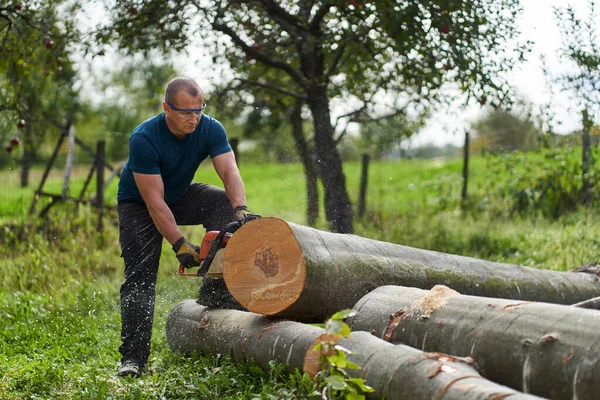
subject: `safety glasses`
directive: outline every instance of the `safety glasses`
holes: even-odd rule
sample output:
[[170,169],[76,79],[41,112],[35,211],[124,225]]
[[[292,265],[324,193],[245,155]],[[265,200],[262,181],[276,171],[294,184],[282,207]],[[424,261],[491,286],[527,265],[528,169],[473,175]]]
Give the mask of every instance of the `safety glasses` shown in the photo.
[[176,107],[170,103],[167,102],[168,106],[181,118],[187,120],[188,120],[192,119],[196,117],[200,118],[201,115],[203,110],[207,107],[206,103],[203,102],[202,106],[201,108],[191,109],[184,109]]

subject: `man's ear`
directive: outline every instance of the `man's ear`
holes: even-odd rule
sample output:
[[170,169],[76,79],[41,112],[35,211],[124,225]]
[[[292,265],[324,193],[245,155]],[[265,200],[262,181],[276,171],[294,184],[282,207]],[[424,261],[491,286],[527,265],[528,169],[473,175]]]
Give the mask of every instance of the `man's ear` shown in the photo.
[[162,102],[163,111],[166,112],[169,110],[169,107],[167,103],[166,102]]

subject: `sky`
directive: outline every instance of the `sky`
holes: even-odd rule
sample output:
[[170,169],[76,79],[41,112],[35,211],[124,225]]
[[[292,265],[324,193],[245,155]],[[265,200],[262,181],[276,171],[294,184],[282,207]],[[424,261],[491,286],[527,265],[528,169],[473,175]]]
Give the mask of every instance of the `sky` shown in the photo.
[[[583,19],[587,18],[587,0],[520,0],[525,11],[519,25],[524,38],[531,40],[534,44],[527,62],[522,65],[510,75],[510,79],[520,95],[537,106],[547,101],[550,93],[541,69],[540,55],[545,55],[550,72],[556,74],[566,71],[564,65],[560,63],[557,57],[557,51],[561,42],[561,35],[557,28],[552,6],[561,6],[572,5],[577,11],[579,17]],[[462,146],[464,139],[464,132],[469,126],[471,122],[482,116],[485,111],[479,106],[473,106],[459,112],[459,118],[454,113],[440,112],[435,114],[429,121],[424,129],[408,141],[407,146],[412,147],[429,144],[443,145],[448,144]],[[576,105],[566,94],[554,92],[556,105],[555,111],[557,120],[561,122],[561,126],[556,129],[556,133],[567,133],[581,128],[580,115]]]

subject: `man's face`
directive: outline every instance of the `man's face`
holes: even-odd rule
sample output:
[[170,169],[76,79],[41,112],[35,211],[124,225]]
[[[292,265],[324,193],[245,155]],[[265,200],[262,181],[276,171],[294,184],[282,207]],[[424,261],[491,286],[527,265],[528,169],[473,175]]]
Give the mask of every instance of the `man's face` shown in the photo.
[[195,97],[193,97],[183,90],[177,94],[176,99],[173,103],[169,103],[163,102],[163,109],[165,112],[167,123],[170,130],[178,137],[182,137],[193,132],[200,121],[203,107],[205,107],[204,101],[202,93]]

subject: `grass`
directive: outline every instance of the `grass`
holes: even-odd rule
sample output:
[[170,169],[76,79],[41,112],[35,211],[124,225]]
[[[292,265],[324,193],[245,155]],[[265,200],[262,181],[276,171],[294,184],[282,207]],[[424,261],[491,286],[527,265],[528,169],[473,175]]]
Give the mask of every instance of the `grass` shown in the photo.
[[[0,399],[154,399],[158,398],[231,399],[295,399],[318,398],[315,385],[300,374],[286,374],[276,365],[268,372],[251,363],[235,364],[225,355],[196,355],[185,357],[168,350],[164,329],[167,314],[179,301],[197,296],[198,280],[176,276],[177,262],[168,246],[164,246],[158,285],[152,353],[147,374],[140,380],[117,379],[114,375],[119,364],[119,329],[118,295],[123,266],[120,257],[114,213],[107,216],[104,233],[96,233],[94,211],[84,206],[76,210],[72,204],[57,204],[52,208],[50,221],[35,222],[27,214],[37,182],[30,188],[18,188],[18,172],[14,169],[0,172],[5,188],[0,195],[0,253],[3,277],[0,287]],[[371,163],[366,215],[355,220],[355,233],[361,236],[427,249],[543,268],[565,270],[600,259],[598,212],[593,208],[583,209],[555,220],[495,215],[473,206],[473,212],[460,211],[461,160],[414,161]],[[297,164],[281,165],[241,165],[247,190],[248,204],[252,212],[280,217],[301,224],[305,223],[305,192],[302,168]],[[490,180],[484,159],[474,158],[471,163],[470,190],[476,203],[486,196],[485,183]],[[349,163],[344,166],[348,190],[354,205],[357,201],[360,180],[360,163]],[[85,166],[74,169],[72,189],[76,194],[89,169]],[[53,171],[46,191],[60,192],[63,182],[61,171]],[[202,167],[196,180],[218,184],[218,178],[211,168]],[[184,234],[198,243],[204,234],[200,227],[184,227]],[[107,187],[106,201],[114,204],[116,184]],[[318,228],[326,229],[322,210]],[[37,207],[38,212],[47,200],[43,197]]]

